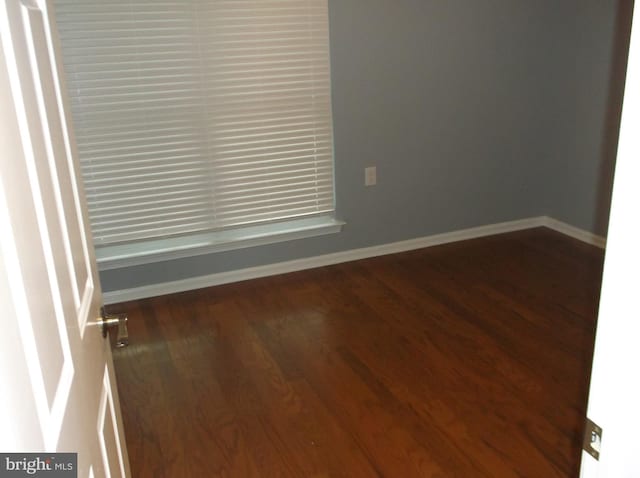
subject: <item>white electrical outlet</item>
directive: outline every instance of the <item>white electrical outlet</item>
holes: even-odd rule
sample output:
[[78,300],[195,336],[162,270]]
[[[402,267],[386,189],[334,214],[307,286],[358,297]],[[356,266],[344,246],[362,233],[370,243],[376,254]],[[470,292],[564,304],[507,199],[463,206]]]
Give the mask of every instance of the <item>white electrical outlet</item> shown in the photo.
[[370,167],[366,167],[365,170],[365,186],[371,186],[376,185],[377,181],[377,173],[376,168],[377,167],[374,166]]

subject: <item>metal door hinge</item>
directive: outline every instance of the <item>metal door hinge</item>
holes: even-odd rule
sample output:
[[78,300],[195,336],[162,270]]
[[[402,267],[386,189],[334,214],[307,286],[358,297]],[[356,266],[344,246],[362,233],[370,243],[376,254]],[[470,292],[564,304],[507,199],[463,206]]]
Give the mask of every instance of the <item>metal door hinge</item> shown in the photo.
[[599,460],[603,429],[588,418],[586,418],[586,424],[584,437],[583,444],[583,449],[593,457],[597,460]]

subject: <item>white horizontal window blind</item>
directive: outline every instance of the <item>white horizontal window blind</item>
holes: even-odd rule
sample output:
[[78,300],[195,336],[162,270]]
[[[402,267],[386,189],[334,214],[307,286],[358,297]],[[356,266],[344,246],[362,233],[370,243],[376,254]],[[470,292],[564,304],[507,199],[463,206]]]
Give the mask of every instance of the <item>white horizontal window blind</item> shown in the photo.
[[219,230],[329,213],[334,209],[332,120],[331,115],[327,0],[54,0],[74,124],[95,244],[104,245],[210,230]]

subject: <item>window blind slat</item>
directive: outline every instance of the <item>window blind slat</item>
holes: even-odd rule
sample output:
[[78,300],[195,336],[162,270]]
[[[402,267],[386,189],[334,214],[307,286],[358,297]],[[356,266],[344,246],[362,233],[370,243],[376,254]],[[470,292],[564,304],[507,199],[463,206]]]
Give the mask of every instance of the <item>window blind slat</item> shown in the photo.
[[332,131],[327,0],[65,0],[54,0],[78,147],[95,243],[101,245],[286,220],[333,211],[334,200]]

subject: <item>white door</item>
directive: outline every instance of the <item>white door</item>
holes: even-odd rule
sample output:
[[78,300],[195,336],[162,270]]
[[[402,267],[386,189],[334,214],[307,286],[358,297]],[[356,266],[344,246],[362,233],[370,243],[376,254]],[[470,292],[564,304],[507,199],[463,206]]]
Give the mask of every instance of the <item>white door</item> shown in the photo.
[[78,168],[72,134],[68,128],[68,113],[59,76],[60,67],[54,22],[45,0],[0,0],[0,296],[2,307],[0,311],[0,452],[78,452],[78,477],[117,477],[130,475],[111,356],[107,340],[103,339],[99,322],[101,295],[90,236],[87,231],[86,209],[78,190]]
[[640,262],[640,9],[636,8],[634,14],[625,92],[606,253],[587,416],[603,429],[599,462],[583,451],[581,474],[583,478],[607,477],[616,478],[640,477],[640,309],[638,305]]

